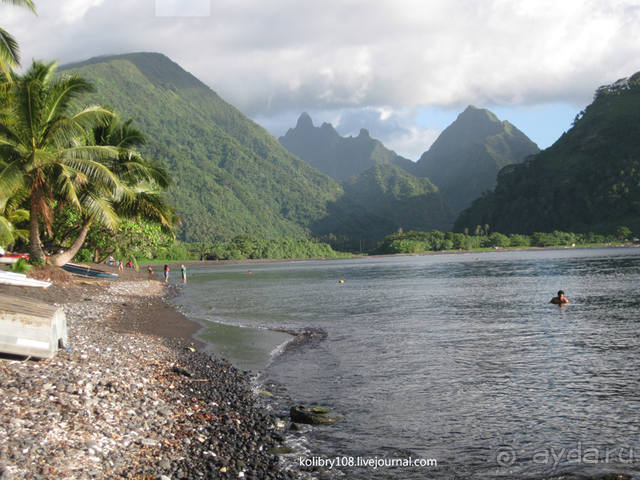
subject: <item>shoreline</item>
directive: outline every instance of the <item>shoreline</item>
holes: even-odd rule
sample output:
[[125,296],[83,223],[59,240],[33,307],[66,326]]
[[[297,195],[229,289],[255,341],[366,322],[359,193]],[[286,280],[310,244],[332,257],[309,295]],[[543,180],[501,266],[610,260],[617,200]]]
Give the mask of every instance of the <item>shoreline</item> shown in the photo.
[[226,360],[203,353],[202,346],[192,337],[201,326],[184,316],[166,300],[172,288],[141,274],[128,273],[114,282],[77,281],[72,284],[55,284],[47,290],[0,286],[2,293],[38,299],[64,308],[68,324],[70,353],[61,350],[50,360],[28,360],[0,355],[0,478],[49,478],[72,479],[99,478],[134,478],[191,479],[202,478],[293,479],[297,474],[283,471],[277,456],[269,452],[283,441],[282,423],[260,408],[248,374],[235,368]]
[[[350,256],[338,257],[295,258],[289,259],[285,258],[275,259],[271,258],[259,259],[215,260],[195,260],[179,261],[175,260],[144,262],[140,263],[157,267],[166,264],[174,271],[183,263],[187,268],[192,267],[227,265],[260,264],[317,261],[337,261],[367,259],[423,256],[498,253],[529,251],[553,251],[597,249],[640,248],[639,244],[606,244],[602,245],[553,246],[545,247],[502,247],[494,249],[458,250],[429,251],[414,253],[376,254],[369,255],[363,254],[355,254]],[[107,265],[101,265],[100,268],[104,267],[116,269]]]

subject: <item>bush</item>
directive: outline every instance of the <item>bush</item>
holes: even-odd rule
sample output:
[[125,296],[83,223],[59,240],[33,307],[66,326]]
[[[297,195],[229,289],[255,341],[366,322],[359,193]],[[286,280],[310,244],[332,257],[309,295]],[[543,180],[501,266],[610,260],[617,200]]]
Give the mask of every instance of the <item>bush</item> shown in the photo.
[[615,234],[618,241],[625,241],[629,239],[630,238],[632,233],[630,229],[628,227],[624,226],[619,226],[616,230]]
[[519,234],[511,234],[509,237],[509,245],[512,247],[523,247],[530,246],[531,244],[531,240],[528,236]]
[[33,268],[33,266],[26,260],[22,258],[19,258],[16,263],[15,263],[10,267],[10,271],[11,271],[15,273],[25,274]]
[[494,232],[488,238],[488,246],[493,247],[506,247],[510,246],[510,241],[508,237],[502,233]]
[[76,255],[74,258],[75,261],[81,263],[88,263],[93,261],[93,256],[92,252],[88,249],[84,248],[82,248]]

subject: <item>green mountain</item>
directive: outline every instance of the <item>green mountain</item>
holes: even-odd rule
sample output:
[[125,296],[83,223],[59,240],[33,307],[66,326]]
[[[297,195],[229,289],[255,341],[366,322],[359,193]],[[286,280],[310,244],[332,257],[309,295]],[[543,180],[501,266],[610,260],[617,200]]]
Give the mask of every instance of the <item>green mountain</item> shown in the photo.
[[299,118],[295,128],[289,129],[285,135],[278,139],[288,151],[304,160],[320,171],[340,181],[346,181],[378,164],[393,164],[409,171],[414,167],[414,162],[398,155],[394,152],[388,149],[378,140],[371,138],[367,130],[361,129],[358,137],[342,137],[330,123],[324,123],[319,127],[315,127],[308,113],[303,113]]
[[60,70],[75,71],[96,84],[97,92],[84,101],[109,105],[124,118],[133,118],[136,125],[146,134],[148,142],[143,152],[160,162],[170,173],[173,183],[168,195],[184,222],[180,237],[187,241],[222,239],[245,233],[271,238],[285,235],[299,237],[307,235],[311,225],[328,216],[328,202],[334,202],[344,193],[340,185],[290,153],[262,128],[223,100],[211,89],[163,55],[156,53],[134,53],[123,55],[100,57],[64,66]]
[[344,195],[329,205],[330,215],[313,225],[312,229],[319,234],[348,236],[352,243],[345,245],[349,248],[356,248],[361,241],[367,241],[365,249],[375,247],[375,242],[400,229],[407,231],[412,230],[427,231],[435,229],[448,231],[451,227],[453,216],[437,188],[428,179],[414,176],[401,168],[389,163],[378,163],[362,173],[352,178],[344,184]]
[[592,103],[576,119],[572,128],[558,139],[551,147],[528,159],[522,164],[509,166],[500,171],[496,188],[473,203],[472,207],[461,214],[454,227],[458,232],[468,227],[471,232],[475,226],[488,224],[493,231],[527,233],[557,230],[581,232],[610,232],[622,224],[638,232],[640,226],[640,71],[630,78],[599,88]]
[[471,205],[472,201],[488,190],[494,188],[498,171],[504,166],[521,162],[528,156],[539,151],[535,143],[509,122],[500,120],[490,111],[469,106],[459,115],[455,121],[442,132],[430,148],[421,157],[415,167],[415,174],[427,177],[439,188],[448,203],[456,214]]

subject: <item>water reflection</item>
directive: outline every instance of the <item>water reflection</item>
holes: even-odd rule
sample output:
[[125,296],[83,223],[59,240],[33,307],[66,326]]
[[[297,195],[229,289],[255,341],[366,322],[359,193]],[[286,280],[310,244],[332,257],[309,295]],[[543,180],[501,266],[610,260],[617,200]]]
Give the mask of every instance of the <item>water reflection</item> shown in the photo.
[[[277,359],[267,370],[266,379],[286,386],[292,401],[329,404],[347,416],[345,421],[329,429],[316,429],[312,435],[314,455],[389,455],[410,451],[414,456],[438,458],[438,471],[412,470],[393,471],[347,470],[347,478],[593,478],[606,473],[639,473],[638,465],[621,462],[572,463],[565,458],[554,465],[534,461],[539,453],[552,448],[569,450],[579,445],[601,450],[607,446],[636,445],[640,454],[640,398],[636,389],[640,378],[640,338],[638,334],[640,251],[607,249],[473,254],[252,266],[253,276],[242,275],[243,266],[204,273],[199,288],[197,271],[182,301],[201,314],[251,325],[313,326],[327,330],[328,340],[313,348],[294,350]],[[562,288],[573,303],[563,308],[547,303]],[[507,446],[514,455],[513,462],[498,463],[497,455]],[[202,291],[216,292],[214,299]]]

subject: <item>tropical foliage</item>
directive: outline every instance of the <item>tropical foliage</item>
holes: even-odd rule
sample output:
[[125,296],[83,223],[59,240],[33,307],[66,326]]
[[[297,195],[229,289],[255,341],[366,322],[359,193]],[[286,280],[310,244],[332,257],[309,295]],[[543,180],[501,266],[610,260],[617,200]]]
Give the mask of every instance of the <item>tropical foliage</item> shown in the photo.
[[313,224],[312,229],[322,240],[331,244],[333,248],[352,251],[371,250],[384,236],[401,228],[407,230],[450,229],[452,215],[438,190],[428,179],[417,177],[394,165],[379,163],[352,179],[344,185],[344,194],[335,202],[329,204],[329,216]]
[[140,150],[144,155],[158,160],[171,177],[172,183],[167,192],[167,199],[176,206],[184,225],[176,231],[179,240],[212,242],[229,240],[239,234],[250,234],[267,238],[287,236],[300,238],[309,236],[310,224],[327,215],[327,204],[343,193],[340,185],[288,152],[268,133],[218,96],[215,92],[163,55],[148,53],[140,53],[94,59],[65,67],[69,71],[75,71],[94,82],[98,91],[88,98],[94,102],[106,102],[128,118],[134,118],[149,140]]
[[266,258],[287,259],[316,258],[333,258],[341,256],[327,244],[319,243],[306,239],[283,238],[267,240],[249,235],[240,235],[227,242],[216,243],[211,246],[210,250],[205,257],[210,260],[268,259]]
[[[29,205],[29,250],[32,261],[39,263],[46,261],[43,237],[56,240],[52,229],[57,212],[66,209],[77,214],[74,235],[64,237],[71,243],[59,242],[55,247],[63,250],[53,254],[48,261],[54,264],[65,264],[79,251],[92,225],[115,231],[122,218],[144,218],[159,222],[169,232],[177,218],[159,192],[168,185],[167,175],[163,170],[137,153],[133,147],[143,143],[141,133],[131,127],[131,122],[120,123],[111,111],[98,105],[77,107],[77,98],[94,90],[90,83],[77,75],[56,76],[56,64],[35,62],[24,75],[12,74],[12,81],[7,90],[6,107],[0,118],[0,189],[3,193],[2,208],[6,220],[10,211],[16,216],[18,209],[7,210],[21,198]],[[19,232],[9,232],[15,237]]]
[[[17,42],[10,33],[0,27],[0,72],[4,77],[5,81],[11,81],[11,70],[20,64],[20,56],[19,47]],[[7,3],[28,8],[34,13],[36,13],[35,7],[32,0],[1,0],[2,3]]]
[[411,231],[404,233],[398,233],[387,236],[375,252],[380,254],[417,253],[432,251],[457,250],[469,250],[487,248],[542,247],[589,245],[593,245],[631,241],[631,230],[625,226],[620,226],[615,234],[605,235],[593,233],[576,233],[557,231],[549,232],[536,232],[531,235],[513,234],[507,235],[497,232],[487,234],[480,229],[479,235],[470,235],[466,233],[442,232],[438,231],[424,232]]
[[593,103],[577,116],[572,128],[550,147],[519,165],[508,166],[500,171],[496,188],[479,199],[466,211],[462,213],[456,222],[454,229],[460,231],[478,224],[491,224],[493,228],[506,233],[515,232],[533,233],[537,231],[566,230],[586,232],[614,233],[618,225],[627,225],[636,232],[640,227],[640,116],[640,72],[631,77],[598,89]]

